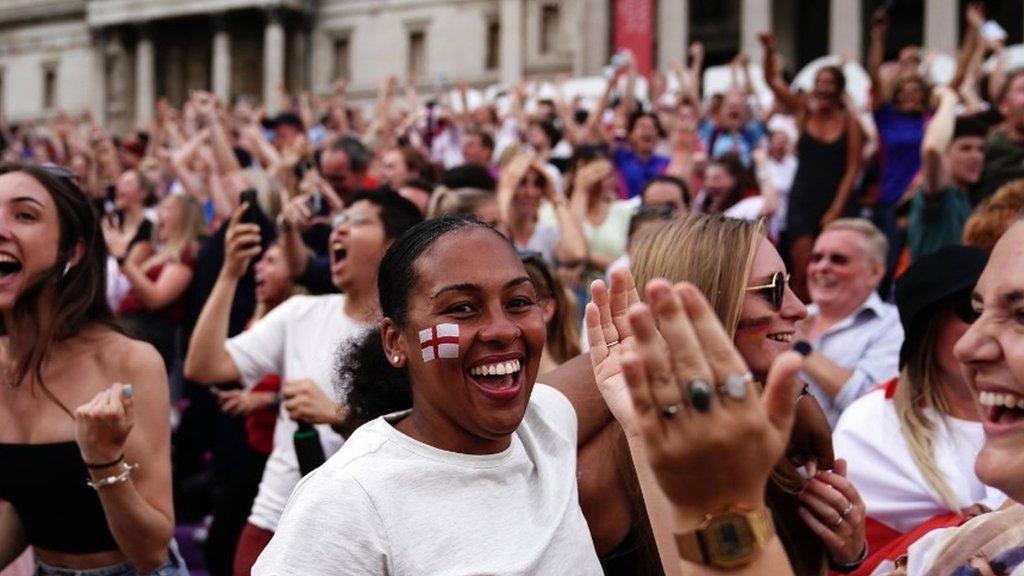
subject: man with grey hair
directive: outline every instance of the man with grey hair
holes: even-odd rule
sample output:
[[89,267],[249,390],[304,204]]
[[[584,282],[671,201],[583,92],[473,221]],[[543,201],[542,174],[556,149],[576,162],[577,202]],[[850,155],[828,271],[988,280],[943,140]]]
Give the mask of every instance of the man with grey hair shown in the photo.
[[876,290],[885,273],[887,241],[884,235],[866,219],[838,219],[827,226],[815,241],[807,271],[809,292],[813,302],[808,308],[809,316],[801,326],[798,336],[807,341],[813,350],[805,362],[803,376],[833,426],[845,408],[866,392],[898,375],[899,352],[904,336],[896,308],[882,301]]

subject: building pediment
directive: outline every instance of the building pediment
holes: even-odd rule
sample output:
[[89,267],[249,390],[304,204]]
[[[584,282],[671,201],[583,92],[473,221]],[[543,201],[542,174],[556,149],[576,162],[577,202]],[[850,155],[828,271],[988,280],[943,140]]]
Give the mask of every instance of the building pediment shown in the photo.
[[9,25],[28,21],[62,19],[70,17],[81,17],[85,10],[86,0],[4,0],[0,5],[0,25]]
[[311,13],[314,7],[314,0],[87,0],[86,19],[90,27],[104,27],[149,22],[157,20],[215,13],[244,9],[283,9]]

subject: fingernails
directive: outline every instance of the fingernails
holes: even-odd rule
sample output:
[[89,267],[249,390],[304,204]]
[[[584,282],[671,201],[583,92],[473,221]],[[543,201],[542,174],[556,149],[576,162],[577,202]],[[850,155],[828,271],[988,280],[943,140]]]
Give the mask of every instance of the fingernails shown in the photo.
[[133,395],[134,390],[133,389],[133,385],[129,384],[125,384],[124,386],[123,384],[123,395],[127,398],[131,398]]
[[817,463],[815,459],[811,459],[804,462],[804,467],[807,472],[809,476],[814,477],[817,473]]

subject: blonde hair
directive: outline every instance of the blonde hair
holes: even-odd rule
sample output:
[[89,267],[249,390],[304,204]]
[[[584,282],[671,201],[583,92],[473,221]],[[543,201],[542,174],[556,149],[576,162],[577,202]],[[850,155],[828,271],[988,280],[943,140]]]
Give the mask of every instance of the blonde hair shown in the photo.
[[452,189],[441,186],[432,193],[427,210],[427,219],[434,219],[451,214],[472,215],[481,204],[496,201],[496,195],[490,191],[474,188],[464,188]]
[[1002,186],[990,197],[981,203],[970,216],[964,226],[963,241],[965,245],[977,247],[991,252],[998,240],[1024,212],[1024,179],[1013,181]]
[[864,242],[865,252],[868,257],[878,261],[885,261],[888,253],[888,241],[884,234],[872,223],[868,220],[863,218],[841,218],[832,222],[823,228],[822,232],[841,230],[853,232],[859,234]]
[[933,314],[923,335],[902,369],[896,387],[893,400],[901,431],[915,464],[929,486],[933,488],[951,511],[959,511],[962,505],[951,488],[944,473],[939,468],[934,457],[934,445],[938,429],[936,423],[925,414],[925,408],[931,407],[942,416],[948,412],[948,404],[942,394],[938,374],[938,367],[935,349],[937,343],[938,323],[946,316]]
[[684,281],[692,282],[703,292],[730,336],[735,334],[757,245],[765,238],[764,221],[750,221],[725,217],[720,215],[691,215],[685,218],[671,221],[659,228],[656,234],[646,234],[637,239],[630,252],[631,269],[642,298],[643,288],[653,278],[664,278],[673,283]]
[[[746,292],[747,283],[759,242],[766,241],[764,220],[750,221],[730,218],[719,215],[691,215],[682,219],[670,221],[656,233],[643,235],[630,251],[631,267],[638,288],[642,289],[653,278],[664,278],[673,283],[684,281],[692,282],[705,296],[730,336],[734,337]],[[797,496],[803,485],[803,480],[789,460],[783,458],[774,467],[766,491],[766,500],[772,512],[776,528],[796,574],[826,574],[826,555],[822,543],[796,513],[801,504]]]
[[206,223],[202,208],[196,199],[188,195],[176,195],[168,197],[177,204],[180,211],[180,218],[179,227],[159,249],[158,253],[149,265],[170,261],[179,262],[186,249],[196,250],[200,239],[206,235]]

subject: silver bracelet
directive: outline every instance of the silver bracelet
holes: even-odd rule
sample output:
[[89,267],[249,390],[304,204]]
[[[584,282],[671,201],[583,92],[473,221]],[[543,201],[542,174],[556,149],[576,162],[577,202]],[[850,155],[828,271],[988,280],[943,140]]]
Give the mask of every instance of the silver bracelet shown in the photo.
[[139,467],[139,464],[129,464],[123,461],[122,466],[122,471],[118,474],[113,475],[102,478],[94,482],[90,480],[86,482],[88,486],[98,491],[103,488],[114,485],[124,483],[129,479],[132,472]]

